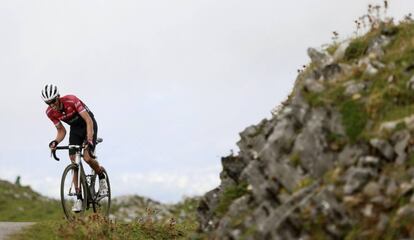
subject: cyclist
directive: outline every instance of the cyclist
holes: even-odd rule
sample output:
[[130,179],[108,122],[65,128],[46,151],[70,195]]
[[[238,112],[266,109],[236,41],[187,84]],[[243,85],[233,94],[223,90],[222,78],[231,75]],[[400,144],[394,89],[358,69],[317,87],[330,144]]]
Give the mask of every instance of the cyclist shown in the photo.
[[[83,157],[86,162],[99,176],[99,195],[107,195],[108,189],[102,167],[99,164],[91,155],[89,151],[93,152],[95,147],[98,127],[93,114],[83,102],[74,95],[68,95],[61,97],[60,96],[57,86],[53,84],[46,84],[41,92],[42,98],[48,106],[46,113],[48,117],[54,124],[57,130],[57,135],[55,139],[49,143],[49,147],[51,150],[55,149],[60,142],[66,137],[66,130],[61,121],[65,122],[66,124],[70,125],[69,145],[84,145],[86,150]],[[77,194],[77,198],[71,211],[78,212],[82,211],[82,197],[80,189],[76,189]],[[75,160],[75,149],[70,149],[69,154],[70,159],[73,163]],[[75,172],[74,181],[78,180]]]

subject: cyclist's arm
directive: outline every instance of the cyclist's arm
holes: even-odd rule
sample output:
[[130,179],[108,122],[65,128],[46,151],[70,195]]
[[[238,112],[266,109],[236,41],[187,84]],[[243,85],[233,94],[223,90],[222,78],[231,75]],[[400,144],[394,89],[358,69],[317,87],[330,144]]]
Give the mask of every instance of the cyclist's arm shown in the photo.
[[87,127],[87,140],[91,142],[93,141],[94,130],[93,130],[94,128],[92,119],[87,111],[83,111],[79,113],[81,117],[85,120]]
[[66,130],[62,123],[59,122],[57,125],[55,125],[57,129],[57,135],[55,140],[59,143],[64,139],[66,134]]

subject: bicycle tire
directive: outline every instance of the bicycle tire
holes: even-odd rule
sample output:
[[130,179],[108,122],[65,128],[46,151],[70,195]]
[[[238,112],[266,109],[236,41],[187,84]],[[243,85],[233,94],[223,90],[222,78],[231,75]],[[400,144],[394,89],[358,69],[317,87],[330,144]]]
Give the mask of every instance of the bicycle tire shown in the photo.
[[98,176],[95,172],[95,179],[98,180],[98,181],[95,181],[95,188],[94,186],[95,192],[95,199],[93,202],[93,210],[95,213],[99,213],[107,217],[109,216],[110,209],[111,203],[111,190],[109,178],[107,173],[105,169],[103,167],[103,171],[107,185],[108,189],[108,193],[105,197],[100,199],[99,192],[99,184]]
[[[77,198],[73,184],[73,171],[78,170],[78,175],[79,174],[83,174],[77,169],[79,168],[76,164],[69,164],[65,169],[62,175],[60,192],[61,198],[61,202],[64,213],[67,220],[73,220],[75,217],[83,215],[86,209],[88,196],[87,193],[87,187],[84,181],[84,177],[81,176],[80,180],[81,182],[81,188],[83,199],[82,207],[82,211],[78,213],[72,212],[72,207],[74,202]],[[74,193],[74,195],[70,195]]]

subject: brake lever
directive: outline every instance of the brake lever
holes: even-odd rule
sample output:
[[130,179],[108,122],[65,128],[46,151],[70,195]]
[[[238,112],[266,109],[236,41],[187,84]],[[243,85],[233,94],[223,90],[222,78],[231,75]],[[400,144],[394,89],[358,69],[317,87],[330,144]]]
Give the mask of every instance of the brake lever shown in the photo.
[[51,156],[53,156],[53,157],[56,161],[60,161],[60,160],[56,155],[56,150],[53,150],[52,148],[51,152]]

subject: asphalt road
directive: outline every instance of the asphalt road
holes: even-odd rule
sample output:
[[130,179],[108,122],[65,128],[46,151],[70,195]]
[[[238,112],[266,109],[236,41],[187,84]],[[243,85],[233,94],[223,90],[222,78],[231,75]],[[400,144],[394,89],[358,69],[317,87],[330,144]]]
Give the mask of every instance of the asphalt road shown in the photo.
[[31,222],[0,222],[0,240],[6,240],[8,236],[14,233],[19,232],[22,228],[27,227],[33,224],[35,224]]

